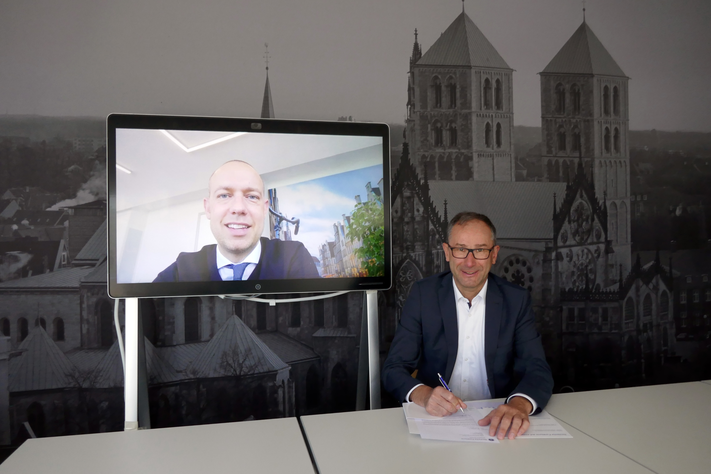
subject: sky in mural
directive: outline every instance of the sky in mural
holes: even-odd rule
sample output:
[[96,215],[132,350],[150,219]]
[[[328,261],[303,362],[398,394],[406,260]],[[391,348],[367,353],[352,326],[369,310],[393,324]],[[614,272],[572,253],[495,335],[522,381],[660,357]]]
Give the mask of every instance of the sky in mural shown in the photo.
[[100,117],[112,112],[245,116],[259,116],[265,80],[265,42],[268,46],[269,76],[277,118],[330,119],[351,115],[356,120],[404,122],[407,72],[416,28],[424,52],[464,9],[514,71],[514,120],[517,125],[540,126],[540,84],[538,75],[582,22],[585,3],[587,22],[630,79],[630,129],[711,131],[711,89],[707,85],[711,70],[711,3],[706,0],[501,0],[480,2],[451,0],[322,0],[238,2],[231,0],[128,0],[119,2],[106,0],[4,0],[0,9],[0,113]]

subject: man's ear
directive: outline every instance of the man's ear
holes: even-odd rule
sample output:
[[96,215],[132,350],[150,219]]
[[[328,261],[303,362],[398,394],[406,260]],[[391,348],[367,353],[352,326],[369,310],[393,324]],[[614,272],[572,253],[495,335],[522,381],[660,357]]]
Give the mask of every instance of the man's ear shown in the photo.
[[442,243],[442,247],[444,252],[446,261],[449,262],[449,255],[447,249],[448,251],[448,247],[446,243]]
[[209,201],[207,198],[203,198],[203,203],[207,219],[210,220],[210,214]]

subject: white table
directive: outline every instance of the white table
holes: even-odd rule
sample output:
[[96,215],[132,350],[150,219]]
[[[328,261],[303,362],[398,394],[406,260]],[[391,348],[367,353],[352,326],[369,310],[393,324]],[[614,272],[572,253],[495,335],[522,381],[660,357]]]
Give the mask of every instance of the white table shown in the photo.
[[580,474],[618,473],[622,474],[651,473],[648,469],[566,424],[561,423],[573,437],[572,439],[532,439],[504,440],[497,444],[465,443],[425,440],[416,435],[409,434],[402,408],[394,408],[373,411],[304,416],[301,420],[320,474],[379,473],[459,473],[467,472],[550,473],[574,472]]
[[296,418],[280,419],[133,431],[31,439],[22,444],[0,467],[0,474],[21,473],[88,474],[171,473],[209,474],[242,472],[247,473],[278,473],[282,472],[312,474],[314,470]]
[[711,473],[711,411],[709,407],[711,400],[711,384],[699,382],[684,383],[554,395],[546,409],[552,415],[659,474],[698,473]]

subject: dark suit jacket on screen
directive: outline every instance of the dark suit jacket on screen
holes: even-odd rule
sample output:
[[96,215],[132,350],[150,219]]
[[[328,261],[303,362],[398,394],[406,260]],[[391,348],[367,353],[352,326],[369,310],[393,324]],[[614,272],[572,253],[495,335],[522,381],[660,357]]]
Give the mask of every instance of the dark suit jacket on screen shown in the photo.
[[[320,278],[312,257],[301,242],[273,240],[262,237],[261,242],[262,249],[259,262],[250,276],[248,280],[304,278]],[[157,275],[153,282],[213,281],[221,281],[216,262],[216,244],[204,246],[199,252],[181,252],[175,262]]]
[[[399,400],[404,401],[409,391],[420,382],[433,388],[439,385],[437,373],[441,373],[446,382],[450,379],[455,362],[458,348],[458,327],[452,274],[448,271],[420,280],[413,285],[403,309],[401,319],[388,355],[383,366],[382,377],[385,389]],[[489,273],[485,318],[485,362],[489,388],[492,398],[507,397],[514,393],[523,393],[536,401],[539,410],[545,407],[552,393],[553,381],[550,368],[546,361],[540,337],[535,326],[535,320],[528,290]],[[417,369],[417,379],[410,376]]]

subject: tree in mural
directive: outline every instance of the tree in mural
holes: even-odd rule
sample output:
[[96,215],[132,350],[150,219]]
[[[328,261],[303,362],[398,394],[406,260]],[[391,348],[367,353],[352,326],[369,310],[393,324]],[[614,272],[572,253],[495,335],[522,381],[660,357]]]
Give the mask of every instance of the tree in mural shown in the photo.
[[361,264],[366,276],[384,276],[384,212],[382,204],[379,200],[372,200],[357,204],[352,214],[350,225],[348,229],[348,238],[352,240],[359,240],[363,243],[354,253],[361,260]]

